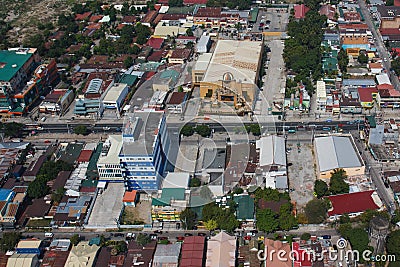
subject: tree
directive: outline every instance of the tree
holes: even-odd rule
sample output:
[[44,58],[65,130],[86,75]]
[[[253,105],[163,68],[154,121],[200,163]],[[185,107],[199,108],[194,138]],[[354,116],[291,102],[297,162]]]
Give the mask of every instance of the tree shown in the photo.
[[341,224],[350,223],[350,218],[348,214],[343,214],[340,218],[340,220],[339,220]]
[[136,242],[140,245],[144,247],[147,244],[151,242],[151,239],[149,235],[141,233],[139,233],[136,239]]
[[394,0],[386,0],[385,5],[388,6],[394,6]]
[[185,210],[181,212],[180,217],[183,227],[184,228],[187,230],[192,230],[195,225],[196,221],[196,214],[193,210],[189,208],[185,208]]
[[343,180],[346,178],[347,178],[346,172],[342,169],[335,169],[331,174],[330,185],[329,189],[332,195],[347,193],[349,192],[349,185]]
[[188,28],[186,31],[186,35],[189,36],[194,36],[194,34],[191,28]]
[[368,56],[364,53],[360,53],[358,57],[358,59],[357,59],[360,64],[367,64],[368,62]]
[[199,187],[201,184],[201,180],[195,177],[191,179],[190,178],[189,187]]
[[183,0],[169,0],[168,3],[169,6],[172,7],[179,7],[183,6]]
[[305,240],[306,241],[310,239],[311,238],[311,234],[307,233],[303,233],[300,238],[301,240]]
[[260,125],[258,124],[253,124],[246,126],[247,132],[250,133],[250,132],[255,136],[259,136],[261,133]]
[[80,241],[80,235],[78,234],[73,234],[75,235],[71,236],[70,240],[71,244],[73,244],[75,247]]
[[28,197],[38,199],[36,198],[40,198],[46,195],[49,191],[49,187],[47,186],[47,182],[43,175],[42,176],[38,175],[34,181],[30,183],[28,187],[27,192]]
[[141,24],[142,23],[137,23],[135,27],[136,35],[137,33],[137,38],[136,43],[140,44],[141,45],[147,42],[148,37],[151,35],[151,31],[150,28],[145,25]]
[[206,229],[210,231],[215,230],[218,226],[217,222],[216,221],[216,220],[211,219],[209,220],[204,222],[204,225]]
[[239,187],[235,187],[233,190],[233,194],[242,194],[244,192],[243,188]]
[[314,190],[318,198],[320,198],[324,196],[328,195],[329,189],[328,191],[328,186],[324,181],[320,180],[316,180],[314,186]]
[[124,61],[124,66],[126,69],[130,68],[133,64],[134,63],[133,58],[129,56],[130,57],[127,57]]
[[322,199],[313,199],[306,204],[305,209],[305,214],[309,223],[312,224],[318,224],[323,222],[326,218],[328,207],[326,202]]
[[341,48],[338,54],[338,62],[339,68],[341,71],[341,72],[345,73],[347,72],[347,68],[349,61],[349,60],[348,56],[346,52],[343,48]]
[[[369,240],[367,231],[364,229],[359,227],[355,228],[352,228],[350,224],[346,224],[341,228],[339,227],[340,234],[346,239],[350,242],[352,249],[359,252],[360,256],[364,251],[368,249],[370,250],[372,249],[368,246]],[[360,258],[360,262],[363,262],[363,258],[361,257]]]
[[125,241],[117,241],[119,242],[115,245],[115,249],[116,249],[118,253],[123,253],[127,251],[127,245]]
[[[224,217],[220,217],[218,221],[218,226],[219,224],[220,228],[226,231],[231,233],[234,232],[235,229],[239,227],[240,224],[233,213],[226,212],[225,216]],[[229,211],[229,209],[228,209],[225,211]]]
[[60,202],[62,199],[64,195],[66,190],[62,187],[61,187],[57,189],[56,190],[56,191],[52,193],[52,194],[51,198],[53,202],[60,203]]
[[12,123],[0,123],[0,131],[4,133],[5,137],[21,137],[22,135],[22,130],[24,127],[24,125],[20,123],[10,122]]
[[21,234],[18,232],[5,232],[4,231],[3,236],[1,239],[0,248],[2,252],[6,252],[14,249],[16,245],[19,241],[21,237]]
[[89,132],[86,126],[84,125],[79,125],[74,128],[74,133],[76,134],[87,135]]
[[279,223],[277,219],[277,214],[270,209],[259,209],[256,214],[257,222],[257,228],[262,231],[269,233],[273,232],[278,229],[279,225]]
[[181,128],[180,133],[180,134],[186,136],[186,137],[189,136],[193,135],[195,131],[193,127],[189,125],[185,125]]
[[397,230],[390,233],[387,239],[386,248],[389,255],[395,255],[396,257],[397,262],[395,262],[392,263],[388,266],[399,266],[400,252],[399,247],[400,249],[400,230]]
[[205,125],[198,125],[195,129],[195,130],[200,136],[205,137],[209,137],[211,134],[211,128],[209,126]]

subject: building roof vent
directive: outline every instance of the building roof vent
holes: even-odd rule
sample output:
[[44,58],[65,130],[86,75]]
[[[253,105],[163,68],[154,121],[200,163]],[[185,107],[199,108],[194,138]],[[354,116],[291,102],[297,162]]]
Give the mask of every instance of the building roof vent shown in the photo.
[[12,67],[12,68],[16,68],[17,66],[17,64],[13,64]]

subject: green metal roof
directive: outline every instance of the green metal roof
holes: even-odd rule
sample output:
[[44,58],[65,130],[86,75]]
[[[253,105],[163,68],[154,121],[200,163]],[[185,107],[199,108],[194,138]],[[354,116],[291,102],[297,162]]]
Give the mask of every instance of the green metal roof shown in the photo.
[[185,188],[163,188],[162,191],[161,198],[153,198],[152,201],[152,205],[155,206],[169,206],[171,201],[171,199],[178,200],[185,200]]
[[137,81],[138,77],[139,76],[133,75],[129,75],[127,74],[122,76],[119,82],[122,83],[128,84],[128,86],[132,86]]
[[163,199],[170,199],[172,198],[176,200],[185,200],[185,188],[165,188],[161,190],[163,191],[162,192],[161,197]]
[[32,55],[31,53],[22,54],[18,54],[14,51],[11,51],[4,50],[0,51],[0,81],[10,81],[12,78],[19,70]]
[[252,198],[248,195],[241,195],[237,196],[234,196],[233,200],[237,203],[236,215],[237,219],[242,220],[249,220],[254,219],[254,199]]
[[98,181],[99,180],[97,180],[86,179],[82,181],[81,186],[82,187],[97,187]]
[[366,116],[366,118],[368,121],[370,125],[370,128],[376,128],[376,121],[374,116]]

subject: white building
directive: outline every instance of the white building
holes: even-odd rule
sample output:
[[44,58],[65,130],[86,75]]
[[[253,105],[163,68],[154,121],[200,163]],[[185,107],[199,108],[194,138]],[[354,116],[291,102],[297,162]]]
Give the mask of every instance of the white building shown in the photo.
[[316,100],[316,104],[317,110],[320,110],[325,111],[327,102],[326,87],[326,85],[324,81],[317,81],[317,86],[316,93],[317,97]]
[[112,109],[117,109],[118,113],[120,113],[120,109],[124,101],[124,100],[128,93],[129,89],[128,85],[123,83],[117,83],[110,87],[109,89],[104,97],[102,101],[105,108]]
[[163,182],[162,187],[163,188],[181,188],[188,189],[189,187],[189,183],[190,177],[189,173],[183,172],[171,172],[167,174]]
[[285,140],[283,137],[272,135],[263,137],[257,141],[256,146],[259,151],[259,166],[261,170],[262,175],[265,179],[265,186],[275,189],[276,188],[282,189],[281,187],[285,185],[285,184],[282,180],[286,178],[287,179],[286,157]]
[[196,45],[196,52],[199,53],[207,53],[209,51],[211,44],[211,40],[210,36],[204,35],[203,34]]
[[97,165],[99,176],[99,180],[113,181],[118,180],[119,182],[122,178],[122,171],[120,165],[119,155],[122,145],[122,135],[109,135],[108,139],[107,139],[103,145],[102,151],[97,163]]

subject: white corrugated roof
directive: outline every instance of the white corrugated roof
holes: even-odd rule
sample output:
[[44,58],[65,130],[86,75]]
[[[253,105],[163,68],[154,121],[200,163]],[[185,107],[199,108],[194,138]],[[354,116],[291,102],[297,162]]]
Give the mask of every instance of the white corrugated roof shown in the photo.
[[320,98],[326,98],[326,89],[325,82],[323,81],[317,81],[317,91],[316,89],[317,97]]
[[190,176],[189,177],[189,173],[181,172],[172,172],[168,173],[163,182],[163,184],[162,188],[184,188],[184,189],[188,188]]
[[219,40],[217,44],[207,71],[204,78],[204,82],[214,82],[222,80],[223,74],[227,72],[231,72],[235,80],[240,80],[244,83],[255,83],[258,72],[257,72],[261,54],[262,42],[254,41]]
[[349,137],[343,136],[329,136],[325,137],[319,137],[315,138],[315,143],[319,168],[321,172],[332,170],[339,168],[361,167],[363,164],[360,160],[354,147]]
[[266,136],[257,141],[256,145],[259,150],[260,148],[260,156],[259,161],[260,167],[270,165],[279,165],[286,166],[285,141],[283,137],[280,137],[272,135],[270,136]]
[[376,75],[376,79],[379,85],[384,84],[391,84],[390,80],[387,74],[386,73],[382,74]]

